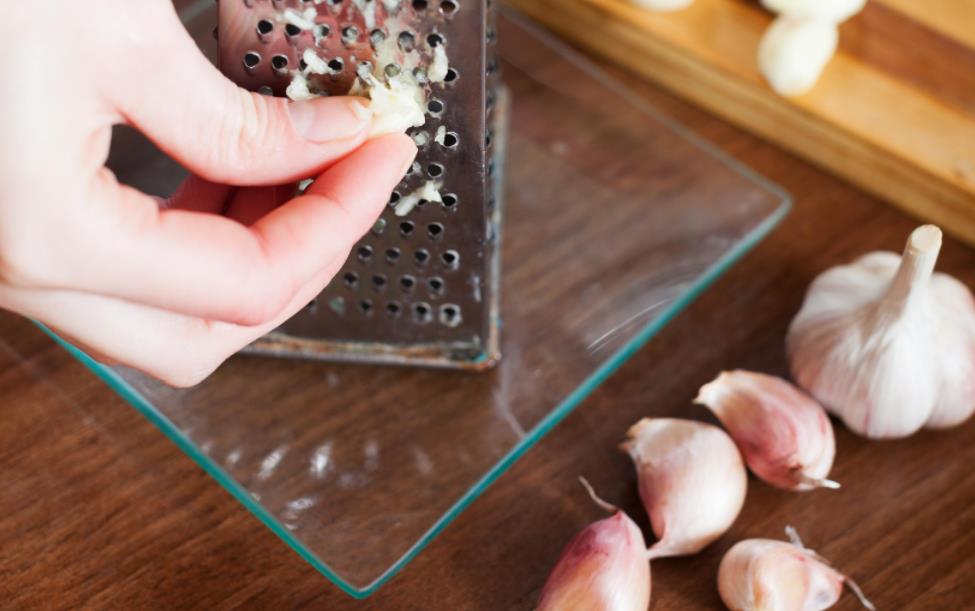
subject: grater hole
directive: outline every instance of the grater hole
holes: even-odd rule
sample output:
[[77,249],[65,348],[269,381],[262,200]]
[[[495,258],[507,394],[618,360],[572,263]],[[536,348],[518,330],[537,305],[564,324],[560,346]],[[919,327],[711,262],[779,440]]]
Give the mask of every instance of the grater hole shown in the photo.
[[424,249],[421,249],[414,252],[414,260],[418,266],[423,266],[429,261],[430,255],[428,251]]
[[441,100],[435,99],[431,99],[428,104],[427,107],[430,114],[436,117],[438,117],[443,113],[444,109],[444,104]]
[[394,205],[401,199],[401,195],[398,191],[393,191],[390,196],[389,203],[390,205]]
[[407,237],[413,233],[415,229],[415,224],[411,221],[404,221],[400,223],[400,233],[405,237]]
[[386,311],[389,316],[393,318],[396,318],[400,316],[402,312],[402,307],[400,303],[395,301],[387,302]]
[[459,137],[457,133],[451,132],[447,132],[443,138],[443,146],[447,148],[452,148],[456,147],[459,142]]
[[317,24],[313,30],[315,38],[319,39],[323,39],[328,37],[331,33],[331,28],[326,24]]
[[428,165],[427,170],[428,175],[432,178],[437,178],[443,175],[445,170],[443,165],[438,163],[432,163]]
[[272,22],[265,19],[263,19],[258,22],[257,27],[257,32],[259,36],[265,36],[269,34],[273,31],[274,27]]
[[343,280],[346,286],[350,288],[357,288],[359,280],[358,274],[354,272],[348,272],[343,276]]
[[346,306],[344,297],[336,297],[329,301],[329,306],[332,311],[339,315],[344,315]]
[[420,324],[428,324],[432,319],[432,310],[429,304],[422,302],[413,305],[413,313],[414,321]]
[[244,66],[249,69],[255,68],[260,62],[262,58],[260,54],[252,51],[245,53],[243,60]]
[[372,277],[372,284],[374,288],[378,291],[385,289],[387,285],[387,279],[385,275],[377,274]]
[[444,226],[440,223],[432,223],[428,225],[427,230],[428,237],[433,240],[439,239],[443,234],[444,230]]
[[421,171],[421,167],[419,162],[414,162],[406,172],[406,176],[411,176],[420,172]]
[[400,285],[402,289],[406,292],[411,292],[414,288],[416,283],[416,279],[410,275],[403,275],[400,280]]
[[443,263],[448,269],[455,270],[459,265],[460,257],[458,252],[454,250],[449,250],[442,253],[441,258]]
[[384,73],[388,78],[392,78],[398,76],[401,72],[401,68],[397,65],[392,63],[388,64],[384,67]]
[[380,45],[385,41],[387,36],[385,32],[381,29],[377,28],[378,29],[373,29],[370,33],[370,41],[373,46],[376,47]]
[[262,95],[269,96],[274,96],[274,91],[272,87],[265,85],[258,87],[258,92]]
[[432,294],[438,296],[443,294],[444,290],[444,282],[440,277],[435,277],[428,280],[428,287],[431,293]]
[[456,327],[462,322],[461,313],[459,306],[452,304],[446,304],[440,307],[439,317],[441,324],[450,327]]
[[441,10],[444,14],[451,15],[457,11],[459,7],[456,1],[450,0],[445,0],[440,4]]
[[272,57],[271,64],[275,72],[279,73],[284,73],[287,69],[289,62],[289,58],[285,55],[279,54]]
[[443,36],[438,33],[434,32],[427,36],[427,42],[430,47],[436,47],[443,44],[444,40]]
[[285,35],[290,38],[296,37],[300,35],[302,31],[299,27],[293,24],[289,23],[285,25]]
[[359,302],[359,311],[363,314],[367,316],[371,315],[373,311],[374,307],[372,300],[365,299]]
[[374,224],[372,228],[372,233],[376,235],[380,235],[384,233],[387,223],[385,219],[379,218]]
[[449,68],[444,78],[444,82],[449,83],[455,82],[458,78],[458,72],[453,68]]
[[339,73],[343,71],[345,66],[344,62],[342,58],[332,58],[327,64],[328,68],[334,73]]
[[395,264],[399,260],[401,256],[401,251],[397,248],[390,248],[386,250],[385,255],[386,261],[391,264]]
[[342,39],[343,43],[348,44],[353,44],[358,41],[359,35],[359,31],[357,27],[353,25],[346,25],[342,30]]
[[428,73],[426,69],[422,67],[418,67],[413,70],[414,77],[419,84],[423,84],[428,82]]
[[428,7],[428,0],[412,0],[412,5],[415,10],[420,11],[425,11]]
[[456,210],[458,199],[455,194],[444,194],[442,197],[442,205],[445,210],[452,211]]
[[362,245],[357,250],[357,256],[362,262],[368,261],[372,257],[373,253],[373,248],[368,245]]
[[313,299],[305,306],[305,310],[311,313],[315,313],[318,309],[318,299]]
[[401,49],[405,52],[412,51],[415,47],[415,36],[410,32],[401,32],[398,36],[398,44]]

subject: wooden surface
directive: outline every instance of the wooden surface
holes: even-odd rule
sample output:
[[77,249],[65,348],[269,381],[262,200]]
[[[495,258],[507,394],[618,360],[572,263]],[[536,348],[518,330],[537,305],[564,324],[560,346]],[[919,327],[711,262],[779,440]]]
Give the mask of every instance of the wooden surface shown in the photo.
[[[563,545],[585,524],[600,517],[574,480],[584,474],[607,499],[621,504],[646,529],[629,460],[615,448],[629,425],[642,416],[678,415],[705,418],[704,410],[689,406],[698,387],[723,368],[739,367],[784,374],[783,337],[810,280],[824,268],[876,248],[898,249],[917,221],[765,143],[650,86],[633,83],[634,89],[663,111],[779,183],[796,196],[796,210],[779,229],[639,353],[476,502],[393,581],[364,603],[351,600],[309,567],[137,413],[26,323],[0,314],[0,602],[0,608],[185,609],[482,610],[532,609],[540,586]],[[833,474],[844,490],[789,495],[751,479],[744,513],[729,534],[698,557],[657,561],[653,567],[653,610],[719,609],[714,580],[721,553],[742,536],[778,537],[787,523],[795,526],[807,542],[857,579],[882,610],[962,609],[975,607],[975,421],[961,428],[895,442],[867,442],[838,427],[838,456]],[[948,239],[940,267],[975,286],[975,251]],[[10,360],[10,350],[33,357],[25,365]],[[853,597],[846,595],[836,609],[857,610]],[[67,393],[37,378],[54,376]]]
[[812,92],[795,99],[775,95],[762,80],[756,60],[758,42],[772,17],[751,0],[697,0],[688,10],[665,14],[648,12],[625,0],[509,0],[511,4],[594,52],[663,85],[698,104],[916,214],[951,227],[955,234],[975,244],[975,3],[971,0],[935,0],[921,3],[904,0],[871,0],[862,14],[842,26],[840,50]]

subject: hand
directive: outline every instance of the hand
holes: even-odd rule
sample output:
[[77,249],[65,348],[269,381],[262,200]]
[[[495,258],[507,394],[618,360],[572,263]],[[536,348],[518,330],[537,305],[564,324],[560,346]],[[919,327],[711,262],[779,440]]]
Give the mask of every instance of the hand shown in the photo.
[[[186,32],[168,0],[51,0],[9,3],[0,12],[4,59],[0,66],[0,160],[0,305],[45,323],[98,359],[121,362],[180,387],[199,382],[237,350],[285,321],[318,294],[340,268],[354,243],[370,228],[417,152],[407,136],[390,136],[366,142],[371,119],[368,109],[356,98],[325,98],[299,104],[252,94],[237,88],[210,65]],[[119,183],[105,166],[113,124],[130,123],[196,175],[165,203]],[[312,175],[319,176],[305,195],[286,201],[290,195],[281,185]]]

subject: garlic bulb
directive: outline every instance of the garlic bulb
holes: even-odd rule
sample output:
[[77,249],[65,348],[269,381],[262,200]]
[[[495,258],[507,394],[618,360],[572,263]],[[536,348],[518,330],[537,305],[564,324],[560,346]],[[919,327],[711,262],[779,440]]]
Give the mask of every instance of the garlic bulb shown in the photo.
[[764,34],[759,45],[758,56],[759,69],[772,88],[781,95],[788,96],[800,95],[810,90],[816,83],[825,67],[835,53],[838,42],[838,28],[834,22],[781,16],[777,18]]
[[821,21],[836,23],[842,22],[860,12],[866,4],[866,0],[761,0],[762,5],[767,9],[780,15],[801,19],[813,19]]
[[873,438],[895,438],[910,435],[925,425],[936,428],[956,425],[968,419],[975,410],[975,302],[969,289],[946,274],[932,274],[942,243],[941,230],[928,224],[912,232],[903,257],[883,252],[866,255],[850,265],[834,268],[819,276],[810,287],[804,303],[789,330],[787,346],[794,379],[855,432]]
[[622,448],[629,453],[637,468],[640,495],[658,541],[650,548],[649,558],[695,554],[721,536],[729,529],[741,510],[746,493],[747,475],[740,455],[733,441],[724,431],[712,425],[694,421],[661,418],[642,420],[630,428]]
[[587,484],[583,481],[595,501],[606,509],[616,511],[613,516],[593,523],[580,532],[565,548],[544,586],[536,611],[647,611],[650,603],[651,589],[650,565],[643,536],[639,528],[625,513],[597,499]]
[[770,484],[789,490],[810,490],[817,487],[839,488],[838,484],[826,478],[832,465],[835,452],[835,440],[831,423],[823,407],[810,397],[782,379],[762,374],[743,371],[724,372],[715,380],[700,389],[696,402],[707,406],[720,420],[736,443],[749,468],[759,477]]
[[748,539],[735,544],[723,557],[718,571],[718,588],[722,601],[731,611],[821,611],[834,605],[841,597],[844,584],[853,591],[864,607],[872,611],[876,608],[865,598],[857,585],[846,576],[838,572],[814,552],[804,547],[792,527],[786,529],[793,543],[764,539]]
[[684,9],[692,4],[694,0],[630,0],[636,5],[649,10],[663,12],[676,11]]

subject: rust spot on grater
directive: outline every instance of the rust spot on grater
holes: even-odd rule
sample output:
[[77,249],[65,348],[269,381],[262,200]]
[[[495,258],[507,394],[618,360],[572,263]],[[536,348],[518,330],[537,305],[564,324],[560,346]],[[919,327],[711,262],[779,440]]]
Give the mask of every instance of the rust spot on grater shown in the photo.
[[481,0],[220,0],[219,42],[221,70],[240,86],[272,96],[343,95],[366,80],[409,79],[423,90],[426,124],[408,131],[420,148],[416,163],[392,195],[390,203],[373,228],[353,249],[348,261],[324,292],[292,319],[251,347],[253,352],[330,360],[481,369],[492,366],[499,359],[498,320],[501,161],[503,157],[505,116],[494,49],[496,42],[492,4]]

